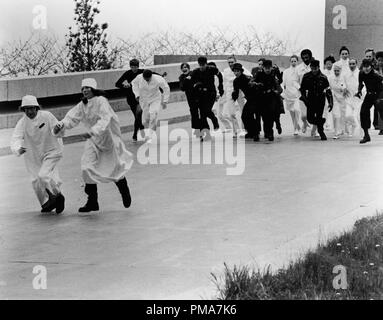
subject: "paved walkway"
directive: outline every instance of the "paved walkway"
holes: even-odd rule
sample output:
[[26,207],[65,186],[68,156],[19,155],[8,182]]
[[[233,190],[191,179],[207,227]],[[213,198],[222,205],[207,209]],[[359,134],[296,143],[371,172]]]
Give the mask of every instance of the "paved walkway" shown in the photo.
[[[132,209],[124,210],[114,184],[101,185],[99,189],[102,212],[88,215],[78,215],[77,210],[85,201],[80,179],[80,159],[84,143],[69,144],[65,149],[65,157],[60,165],[67,205],[65,213],[60,216],[41,215],[21,158],[10,156],[0,157],[0,298],[57,299],[159,299],[214,298],[215,290],[210,273],[222,274],[224,261],[230,266],[244,264],[280,266],[304,250],[315,245],[318,239],[351,226],[358,217],[371,215],[383,207],[381,202],[383,187],[382,160],[383,138],[373,133],[373,143],[363,146],[358,145],[358,137],[326,142],[314,141],[307,136],[294,138],[289,129],[272,144],[266,142],[246,144],[246,170],[241,176],[226,176],[226,165],[142,165],[136,162],[128,176],[133,196]],[[45,265],[48,271],[48,289],[41,291],[32,290],[32,268],[37,265]],[[124,136],[128,148],[135,154],[140,145],[131,145],[130,134]],[[284,128],[291,127],[289,118],[283,117]],[[188,122],[176,126],[189,129]],[[189,144],[189,140],[182,140],[182,144]]]

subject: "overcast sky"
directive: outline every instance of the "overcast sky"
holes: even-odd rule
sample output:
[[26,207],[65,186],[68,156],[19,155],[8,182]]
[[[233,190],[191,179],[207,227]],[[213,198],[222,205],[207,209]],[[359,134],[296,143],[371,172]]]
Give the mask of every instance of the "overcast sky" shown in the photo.
[[[299,47],[310,47],[318,57],[323,53],[325,0],[140,0],[101,0],[99,22],[109,22],[109,35],[118,38],[138,37],[144,33],[169,30],[201,31],[211,27],[228,28],[241,31],[251,24],[261,31],[270,31],[275,33],[280,37],[293,40],[297,39]],[[0,45],[13,40],[25,37],[33,30],[32,23],[34,17],[33,8],[37,5],[42,5],[47,7],[48,27],[49,31],[61,37],[65,34],[68,26],[73,25],[73,12],[74,4],[73,0],[0,0]]]

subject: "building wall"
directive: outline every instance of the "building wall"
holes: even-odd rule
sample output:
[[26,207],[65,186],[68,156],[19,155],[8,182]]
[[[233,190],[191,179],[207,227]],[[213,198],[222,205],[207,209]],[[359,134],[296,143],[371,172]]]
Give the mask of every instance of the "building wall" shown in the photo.
[[383,0],[326,0],[325,27],[326,25],[325,36],[325,57],[332,53],[338,60],[340,47],[344,45],[348,47],[351,52],[351,56],[355,57],[359,60],[363,58],[365,49],[371,47],[378,51],[383,50]]

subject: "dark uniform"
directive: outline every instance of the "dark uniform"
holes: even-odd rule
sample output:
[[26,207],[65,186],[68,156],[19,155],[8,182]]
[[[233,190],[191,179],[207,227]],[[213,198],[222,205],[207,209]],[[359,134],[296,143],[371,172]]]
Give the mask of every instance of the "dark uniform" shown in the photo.
[[139,130],[143,130],[144,128],[143,124],[142,123],[142,110],[138,107],[139,103],[137,101],[132,89],[132,87],[126,88],[122,85],[126,81],[130,84],[138,75],[143,73],[145,69],[138,69],[136,73],[135,73],[131,70],[126,71],[116,83],[115,86],[125,91],[128,105],[133,113],[135,118],[134,129],[134,137],[136,137]]
[[188,104],[190,109],[191,119],[191,124],[193,129],[200,129],[200,119],[197,102],[196,101],[194,92],[193,85],[191,78],[191,72],[187,73],[189,74],[181,74],[179,78],[180,89],[185,92]]
[[323,127],[326,120],[323,115],[325,104],[326,96],[330,107],[330,111],[332,110],[333,102],[333,97],[330,88],[329,82],[326,76],[318,70],[318,74],[315,74],[311,71],[303,76],[302,82],[300,90],[302,95],[301,99],[307,107],[307,121],[311,124],[316,125],[318,129],[318,132],[321,136],[322,140],[326,140]]
[[[280,114],[280,94],[282,91],[282,89],[277,78],[273,72],[267,75],[264,71],[260,71],[255,77],[254,81],[259,91],[259,97],[258,106],[259,114],[263,121],[265,137],[272,141],[274,140],[274,136],[273,129],[274,122],[277,122]],[[260,131],[260,126],[256,129]]]
[[239,98],[239,89],[244,93],[246,100],[242,113],[242,121],[247,132],[246,138],[254,138],[259,136],[260,129],[258,125],[257,119],[256,100],[256,89],[251,85],[252,77],[242,74],[238,78],[234,79],[233,86],[234,90],[232,94],[232,99],[235,101]]
[[[215,84],[215,76],[219,76],[219,70],[215,67],[208,65],[204,71],[199,68],[194,70],[191,75],[191,78],[194,90],[194,93],[200,116],[200,129],[201,131],[205,129],[209,130],[209,125],[206,118],[210,118],[212,120],[214,128],[217,129],[219,128],[218,120],[214,114],[212,109],[216,100],[217,94]],[[219,89],[221,95],[223,95],[223,87],[222,82]]]
[[366,74],[366,73],[360,70],[359,77],[359,88],[358,90],[360,93],[365,85],[367,93],[361,107],[360,116],[362,129],[367,130],[371,127],[371,123],[370,110],[373,105],[375,106],[375,110],[379,111],[381,119],[383,116],[383,110],[379,110],[378,105],[378,99],[382,98],[383,84],[383,77],[379,75],[376,71],[372,69],[370,73]]

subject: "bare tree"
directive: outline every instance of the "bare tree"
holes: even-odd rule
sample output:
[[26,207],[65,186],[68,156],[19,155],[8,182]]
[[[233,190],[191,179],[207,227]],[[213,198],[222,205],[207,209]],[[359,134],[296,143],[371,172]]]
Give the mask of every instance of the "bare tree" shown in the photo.
[[30,76],[42,75],[50,73],[64,72],[66,71],[65,46],[60,44],[57,38],[51,35],[42,35],[38,33],[32,33],[26,41],[19,40],[13,43],[10,43],[0,50],[0,75],[16,77],[21,75]]

